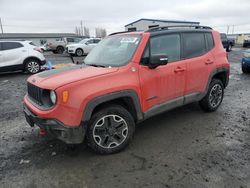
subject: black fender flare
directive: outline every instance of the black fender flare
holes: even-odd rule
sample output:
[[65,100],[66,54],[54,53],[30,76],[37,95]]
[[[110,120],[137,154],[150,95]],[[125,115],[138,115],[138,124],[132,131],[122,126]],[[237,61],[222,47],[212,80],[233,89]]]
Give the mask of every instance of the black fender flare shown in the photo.
[[133,104],[130,105],[134,105],[136,113],[137,121],[139,121],[143,120],[143,114],[142,112],[140,103],[139,98],[137,94],[134,90],[126,90],[122,91],[119,91],[111,93],[110,93],[100,96],[97,97],[88,102],[85,108],[83,113],[82,120],[83,122],[87,122],[89,121],[94,110],[97,106],[103,103],[111,101],[117,99],[127,97],[128,97],[133,100]]
[[226,73],[227,77],[226,75],[226,79],[225,88],[226,88],[229,82],[229,69],[224,67],[219,67],[221,68],[216,68],[210,75],[208,79],[208,81],[204,95],[203,94],[202,99],[207,93],[209,88],[210,82],[211,84],[212,79],[216,74],[221,73]]

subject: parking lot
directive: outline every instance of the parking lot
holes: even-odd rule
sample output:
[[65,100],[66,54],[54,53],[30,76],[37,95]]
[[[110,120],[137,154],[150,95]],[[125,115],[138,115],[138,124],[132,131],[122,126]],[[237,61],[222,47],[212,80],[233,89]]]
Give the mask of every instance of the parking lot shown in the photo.
[[[242,48],[236,48],[228,54],[231,67],[230,83],[225,92],[225,98],[220,108],[215,113],[203,113],[197,104],[191,104],[157,116],[139,124],[132,142],[125,150],[117,154],[102,156],[94,153],[83,144],[71,147],[57,140],[49,138],[42,138],[38,136],[38,127],[32,128],[26,123],[22,110],[22,100],[26,91],[26,80],[29,75],[21,73],[4,74],[0,75],[0,162],[0,181],[1,187],[104,187],[160,187],[227,187],[238,188],[250,187],[250,122],[249,118],[250,112],[250,90],[249,86],[250,80],[250,75],[242,74],[240,64],[242,52]],[[70,58],[66,55],[46,53],[46,59],[55,64],[71,63]],[[75,58],[78,62],[84,58]]]

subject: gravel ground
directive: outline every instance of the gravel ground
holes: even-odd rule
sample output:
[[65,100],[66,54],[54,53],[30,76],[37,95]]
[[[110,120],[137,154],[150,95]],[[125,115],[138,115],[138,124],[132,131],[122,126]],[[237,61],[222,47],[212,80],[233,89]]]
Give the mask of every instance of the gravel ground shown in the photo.
[[[4,74],[0,76],[0,179],[0,187],[75,187],[183,187],[198,188],[203,187],[250,188],[250,122],[249,118],[250,112],[250,86],[250,75],[241,74],[240,63],[242,49],[236,47],[229,55],[231,67],[230,83],[225,92],[225,98],[220,108],[214,113],[203,113],[197,104],[191,104],[157,116],[146,121],[137,126],[135,136],[132,142],[123,152],[113,155],[101,156],[94,153],[83,144],[72,147],[52,138],[39,138],[38,129],[29,127],[24,118],[22,110],[22,99],[26,91],[26,80],[28,75],[20,73]],[[67,55],[56,55],[46,54],[47,58],[54,63],[59,63],[71,62]]]

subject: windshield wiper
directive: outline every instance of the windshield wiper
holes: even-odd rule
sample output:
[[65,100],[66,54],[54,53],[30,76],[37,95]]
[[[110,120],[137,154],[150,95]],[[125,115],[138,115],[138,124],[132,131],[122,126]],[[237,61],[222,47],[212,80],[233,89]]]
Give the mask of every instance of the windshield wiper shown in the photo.
[[96,64],[87,64],[85,65],[96,67],[100,67],[105,68],[107,66]]

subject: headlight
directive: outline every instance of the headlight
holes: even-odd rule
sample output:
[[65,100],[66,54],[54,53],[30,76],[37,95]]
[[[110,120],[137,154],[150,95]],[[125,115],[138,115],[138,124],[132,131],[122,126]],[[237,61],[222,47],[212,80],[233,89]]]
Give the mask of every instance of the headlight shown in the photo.
[[50,99],[53,104],[57,103],[56,102],[57,97],[55,91],[51,90],[53,91],[50,91]]

